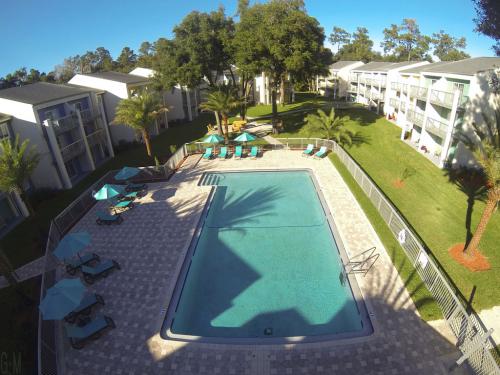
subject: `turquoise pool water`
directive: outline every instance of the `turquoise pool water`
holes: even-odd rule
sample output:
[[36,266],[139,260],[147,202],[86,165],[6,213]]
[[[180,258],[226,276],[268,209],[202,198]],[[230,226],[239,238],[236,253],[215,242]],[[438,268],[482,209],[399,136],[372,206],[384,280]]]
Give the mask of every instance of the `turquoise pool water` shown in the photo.
[[329,335],[360,331],[363,327],[362,319],[348,281],[342,284],[339,277],[341,270],[340,256],[325,213],[311,177],[307,171],[284,172],[239,172],[207,174],[201,183],[218,185],[206,216],[185,277],[170,327],[172,333],[178,335],[230,338],[257,338]]

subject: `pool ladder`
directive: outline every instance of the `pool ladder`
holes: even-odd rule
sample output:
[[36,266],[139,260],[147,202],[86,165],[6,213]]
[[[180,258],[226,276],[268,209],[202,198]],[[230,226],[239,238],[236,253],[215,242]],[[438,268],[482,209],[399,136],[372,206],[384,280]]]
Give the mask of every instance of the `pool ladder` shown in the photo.
[[370,270],[378,259],[380,255],[379,253],[376,253],[376,246],[371,248],[357,255],[348,261],[347,264],[343,264],[343,270],[346,276],[350,274],[363,274],[363,278]]

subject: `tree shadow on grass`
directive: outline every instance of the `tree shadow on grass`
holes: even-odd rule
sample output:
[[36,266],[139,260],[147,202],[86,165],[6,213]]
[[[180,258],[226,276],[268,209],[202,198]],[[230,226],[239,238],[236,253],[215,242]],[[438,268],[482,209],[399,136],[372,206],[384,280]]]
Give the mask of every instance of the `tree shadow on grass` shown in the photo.
[[476,201],[485,201],[487,192],[486,179],[483,172],[479,168],[463,167],[453,169],[448,169],[444,171],[445,176],[448,177],[449,181],[457,186],[461,192],[465,194],[467,198],[467,207],[465,219],[465,227],[466,231],[465,238],[465,246],[467,246],[471,240],[473,236],[471,225],[472,225],[472,217],[474,206]]

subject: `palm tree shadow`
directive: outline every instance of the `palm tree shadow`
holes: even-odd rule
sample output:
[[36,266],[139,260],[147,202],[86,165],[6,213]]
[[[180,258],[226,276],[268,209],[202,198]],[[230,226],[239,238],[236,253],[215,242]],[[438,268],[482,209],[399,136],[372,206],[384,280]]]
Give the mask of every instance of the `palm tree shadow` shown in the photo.
[[471,240],[473,236],[472,228],[471,228],[474,205],[476,201],[485,201],[487,189],[486,184],[486,179],[483,171],[477,168],[469,167],[461,167],[459,168],[445,170],[445,174],[451,182],[457,186],[461,192],[467,196],[467,208],[465,220],[465,227],[466,231],[465,242],[465,246],[467,246]]
[[358,147],[364,144],[370,145],[371,143],[371,137],[368,136],[358,131],[352,136],[351,137],[351,141],[352,143],[350,147]]

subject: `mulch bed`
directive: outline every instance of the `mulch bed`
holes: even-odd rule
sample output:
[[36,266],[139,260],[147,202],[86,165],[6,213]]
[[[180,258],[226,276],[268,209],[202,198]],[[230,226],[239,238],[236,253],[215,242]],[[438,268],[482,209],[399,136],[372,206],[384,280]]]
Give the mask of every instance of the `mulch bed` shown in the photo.
[[463,252],[464,248],[464,243],[460,243],[451,247],[448,251],[454,260],[465,267],[471,271],[476,272],[491,270],[491,266],[488,260],[480,251],[476,250],[467,254]]

